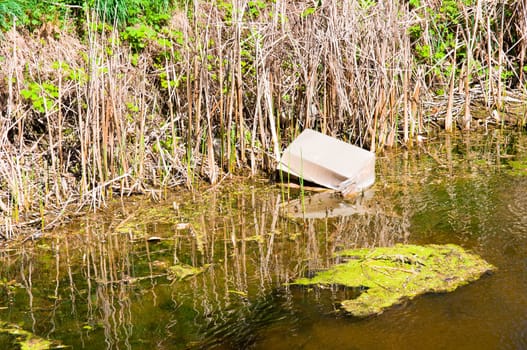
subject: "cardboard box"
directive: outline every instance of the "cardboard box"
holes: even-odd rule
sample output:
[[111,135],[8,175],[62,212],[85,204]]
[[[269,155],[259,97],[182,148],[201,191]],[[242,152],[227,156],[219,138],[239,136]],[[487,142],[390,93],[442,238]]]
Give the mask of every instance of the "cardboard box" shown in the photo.
[[369,151],[307,128],[284,150],[277,168],[298,178],[341,192],[346,196],[361,192],[373,184],[375,180],[375,155]]

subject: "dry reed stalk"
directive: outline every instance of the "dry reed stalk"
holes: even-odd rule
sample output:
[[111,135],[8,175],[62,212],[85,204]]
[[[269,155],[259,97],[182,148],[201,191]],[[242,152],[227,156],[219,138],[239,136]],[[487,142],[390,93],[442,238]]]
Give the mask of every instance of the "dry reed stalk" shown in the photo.
[[463,89],[465,98],[464,105],[464,111],[462,125],[463,130],[469,130],[472,117],[471,118],[470,103],[470,84],[473,72],[472,68],[474,56],[474,51],[477,38],[477,29],[481,12],[481,1],[479,0],[477,2],[476,15],[474,19],[475,24],[472,29],[470,25],[471,18],[469,14],[469,11],[466,6],[463,6],[463,11],[465,22],[465,30],[463,34],[465,42],[466,52],[466,56],[465,71],[463,79]]
[[410,88],[409,85],[408,68],[403,73],[403,87],[402,85],[403,93],[403,111],[402,115],[403,119],[403,142],[408,143],[410,139],[409,128],[409,103],[408,92]]
[[452,70],[450,75],[449,84],[447,104],[446,108],[445,121],[445,130],[448,132],[452,132],[453,126],[453,111],[454,97],[455,75],[455,53],[452,62]]
[[233,9],[237,9],[232,13],[235,30],[234,37],[235,42],[234,47],[235,52],[234,59],[234,71],[233,73],[235,77],[235,100],[236,104],[235,113],[235,117],[239,146],[240,160],[242,164],[245,164],[246,150],[245,120],[243,111],[244,109],[244,104],[243,99],[244,89],[242,67],[242,46],[243,36],[242,31],[244,24],[243,18],[245,14],[245,10],[247,6],[247,0],[232,0]]
[[518,34],[519,40],[519,81],[521,86],[523,87],[524,81],[524,74],[525,60],[527,48],[527,4],[523,1],[518,1],[516,4],[516,15],[518,19],[516,22],[516,31],[519,35]]
[[462,128],[465,130],[470,130],[471,119],[472,119],[471,115],[471,111],[470,102],[471,104],[470,89],[469,85],[470,77],[470,71],[469,64],[466,68],[466,70],[464,78],[464,90],[463,88],[465,100],[464,101],[464,111],[462,124]]
[[412,110],[412,114],[414,117],[414,124],[415,122],[413,133],[416,137],[419,133],[420,134],[425,132],[424,120],[422,108],[422,104],[421,97],[424,84],[424,75],[422,69],[418,69],[415,78],[415,83],[414,89],[412,95],[412,101],[411,106]]
[[487,81],[486,92],[485,97],[487,106],[491,105],[490,101],[493,99],[494,91],[493,77],[494,73],[493,50],[492,39],[491,20],[491,16],[490,14],[486,16],[486,31],[487,37],[486,35],[487,44],[486,51],[487,49],[486,56],[486,60],[488,72],[486,79]]
[[445,117],[445,125],[444,127],[447,132],[451,132],[453,128],[453,115],[454,93],[455,83],[456,69],[456,65],[457,51],[458,45],[459,27],[456,31],[456,37],[454,43],[455,47],[454,47],[452,59],[450,67],[451,70],[449,79],[448,92],[448,96]]
[[494,103],[499,111],[503,108],[502,103],[503,86],[502,85],[502,78],[504,59],[504,32],[503,34],[505,23],[503,23],[504,19],[504,7],[502,6],[500,15],[501,19],[500,23],[501,27],[498,36],[498,60],[497,64],[498,68],[497,75],[497,86],[496,93],[494,97]]
[[[214,136],[215,140],[219,140],[215,146],[220,148],[218,152],[219,156],[219,165],[220,169],[225,169],[226,160],[225,159],[225,152],[226,148],[225,141],[226,137],[225,122],[225,91],[224,93],[225,85],[225,62],[223,53],[224,47],[221,29],[221,25],[215,25],[215,32],[214,39],[216,42],[216,50],[215,54],[218,58],[218,95],[217,122],[219,130]],[[217,19],[219,16],[217,10],[213,12]]]

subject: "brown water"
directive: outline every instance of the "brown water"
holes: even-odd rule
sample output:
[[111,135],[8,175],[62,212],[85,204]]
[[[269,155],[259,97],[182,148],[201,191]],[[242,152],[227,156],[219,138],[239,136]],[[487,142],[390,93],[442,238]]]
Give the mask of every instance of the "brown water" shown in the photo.
[[[298,194],[260,180],[225,184],[201,194],[175,194],[161,203],[151,203],[141,198],[133,198],[122,204],[116,203],[102,215],[88,215],[75,224],[40,240],[0,250],[0,319],[75,349],[479,349],[525,349],[527,345],[527,140],[525,135],[496,133],[477,137],[441,138],[409,151],[401,151],[378,157],[377,182],[372,190],[356,201],[330,201],[338,207],[323,209],[329,214],[347,210],[348,216],[312,219],[292,218],[284,214],[283,203],[298,198]],[[346,289],[310,290],[283,286],[286,282],[299,275],[310,274],[333,263],[332,253],[341,248],[391,245],[398,242],[423,244],[432,243],[456,243],[478,254],[498,268],[493,274],[451,293],[426,295],[367,319],[352,318],[338,311],[338,301],[355,293]],[[202,273],[179,281],[166,273],[177,262],[202,268]],[[0,349],[15,347],[14,336],[0,332]],[[316,197],[304,199],[306,213],[320,203]]]

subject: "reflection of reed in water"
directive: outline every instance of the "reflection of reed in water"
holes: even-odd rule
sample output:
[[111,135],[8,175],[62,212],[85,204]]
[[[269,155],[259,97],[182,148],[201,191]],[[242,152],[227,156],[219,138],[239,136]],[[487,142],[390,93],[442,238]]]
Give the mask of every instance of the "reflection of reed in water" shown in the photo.
[[[87,217],[82,231],[57,238],[54,244],[53,274],[49,289],[54,297],[50,303],[55,311],[48,315],[52,320],[47,334],[63,332],[77,333],[70,341],[110,349],[131,348],[141,340],[148,347],[201,344],[244,346],[256,340],[260,331],[277,323],[289,322],[288,326],[295,327],[294,304],[292,296],[282,284],[302,274],[326,267],[334,262],[333,253],[342,248],[361,246],[389,245],[407,238],[407,219],[393,215],[390,203],[379,199],[372,203],[371,212],[344,217],[320,219],[291,219],[281,216],[282,198],[279,193],[258,188],[249,188],[242,191],[211,192],[204,196],[202,204],[179,206],[178,212],[167,218],[160,216],[157,223],[140,224],[143,214],[138,210],[138,224],[130,227],[141,227],[141,235],[114,229],[122,226],[123,219],[106,222]],[[176,263],[203,268],[201,273],[182,280],[167,280],[167,270]],[[41,277],[31,273],[32,283],[43,284]],[[33,291],[26,272],[26,293]],[[42,314],[35,314],[35,324],[41,324]],[[69,315],[68,324],[58,316],[65,313]],[[159,238],[154,244],[147,240],[154,235]],[[128,224],[135,219],[125,215]],[[72,323],[78,328],[71,331]]]
[[95,225],[86,227],[85,264],[82,271],[87,281],[87,318],[85,322],[92,328],[102,327],[104,334],[104,339],[107,348],[130,348],[130,338],[133,334],[133,319],[131,309],[131,303],[133,288],[129,282],[133,274],[134,249],[128,240],[114,234],[106,228]]
[[[194,228],[196,237],[201,236],[199,240],[203,244],[202,251],[209,255],[204,260],[214,263],[213,267],[197,279],[200,284],[192,288],[193,300],[200,300],[195,304],[199,317],[200,332],[204,338],[196,347],[209,346],[224,342],[234,346],[248,346],[244,341],[254,340],[259,330],[281,320],[289,311],[281,305],[276,305],[278,299],[270,297],[279,289],[283,295],[279,299],[280,304],[287,300],[287,289],[283,289],[282,284],[301,274],[326,267],[334,263],[333,252],[350,247],[388,245],[406,241],[408,234],[408,220],[394,214],[390,204],[377,200],[372,202],[369,212],[350,216],[320,219],[288,219],[280,215],[282,208],[280,195],[269,195],[264,197],[256,191],[252,191],[249,201],[241,194],[227,194],[223,197],[218,195],[207,199],[209,204],[196,220],[202,226]],[[192,261],[200,261],[200,251],[188,248],[198,243],[196,238],[179,247],[178,257],[189,251],[193,252]],[[175,288],[173,294],[174,304],[182,303]],[[221,213],[231,213],[223,217]]]

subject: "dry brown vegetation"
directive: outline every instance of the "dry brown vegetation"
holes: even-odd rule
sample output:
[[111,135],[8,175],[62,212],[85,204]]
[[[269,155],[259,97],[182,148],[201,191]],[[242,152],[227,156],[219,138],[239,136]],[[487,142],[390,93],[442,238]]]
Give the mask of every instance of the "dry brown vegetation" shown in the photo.
[[[479,125],[517,123],[523,128],[525,113],[511,120],[506,109],[512,103],[521,103],[524,84],[527,9],[523,1],[506,4],[490,1],[461,1],[449,12],[444,9],[446,1],[325,1],[318,7],[310,1],[251,1],[237,0],[222,2],[193,2],[175,12],[165,29],[150,33],[137,26],[129,30],[125,40],[122,32],[88,18],[77,36],[70,27],[47,23],[34,33],[16,27],[5,33],[0,41],[2,68],[0,72],[0,187],[1,235],[6,239],[30,227],[51,228],[67,216],[63,214],[86,206],[99,207],[114,194],[122,195],[149,192],[156,196],[164,189],[185,185],[191,189],[201,178],[216,184],[226,173],[271,171],[282,148],[303,128],[314,128],[374,151],[414,142],[417,135],[435,127],[472,129]],[[476,116],[472,111],[476,103],[483,112]]]

